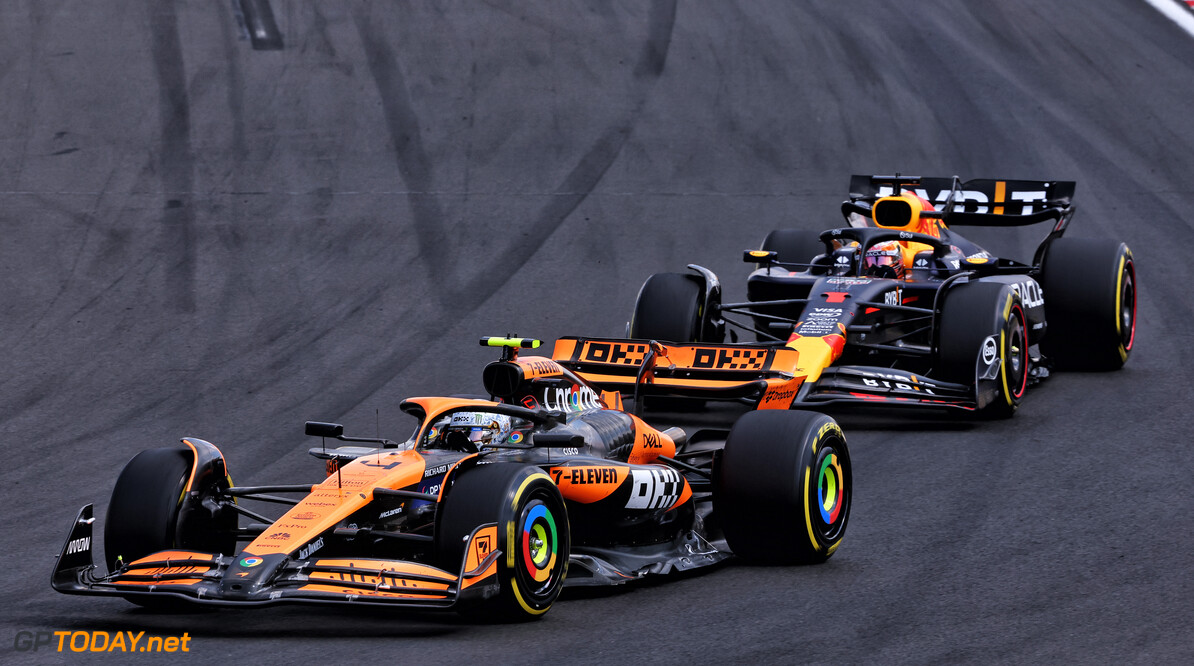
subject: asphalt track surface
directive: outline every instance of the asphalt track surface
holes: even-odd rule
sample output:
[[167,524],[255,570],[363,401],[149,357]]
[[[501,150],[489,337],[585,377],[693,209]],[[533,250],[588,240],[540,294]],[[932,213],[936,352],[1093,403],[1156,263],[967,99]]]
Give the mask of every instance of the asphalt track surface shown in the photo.
[[[1194,39],[1140,0],[953,2],[580,2],[322,3],[273,1],[282,50],[253,50],[229,2],[0,2],[0,304],[3,575],[0,662],[77,662],[80,655],[15,651],[17,631],[127,631],[191,635],[190,663],[418,662],[1028,662],[1194,662],[1194,503],[1191,499],[1194,241]],[[338,420],[357,433],[404,437],[412,423],[395,408],[403,396],[479,391],[483,334],[620,335],[643,278],[696,261],[720,272],[730,298],[744,297],[742,252],[775,227],[835,227],[850,173],[893,173],[1077,180],[1075,236],[1123,238],[1137,257],[1140,292],[1137,350],[1121,373],[1058,375],[1032,391],[1012,421],[975,424],[916,418],[842,415],[854,459],[856,492],[847,539],[829,564],[803,568],[725,567],[675,581],[560,601],[540,623],[479,627],[447,618],[303,608],[155,616],[121,601],[58,595],[47,586],[55,555],[78,507],[92,501],[102,517],[116,473],[135,452],[192,434],[222,445],[237,483],[295,482],[321,477],[301,430],[304,419]],[[991,249],[1027,259],[1043,231],[977,235]]]

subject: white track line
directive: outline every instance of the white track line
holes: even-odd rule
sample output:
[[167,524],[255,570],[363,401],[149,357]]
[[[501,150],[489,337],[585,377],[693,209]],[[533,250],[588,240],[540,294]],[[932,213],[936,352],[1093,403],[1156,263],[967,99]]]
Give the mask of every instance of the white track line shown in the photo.
[[1181,5],[1187,4],[1178,0],[1145,0],[1152,6],[1167,17],[1176,23],[1188,33],[1194,37],[1194,13]]

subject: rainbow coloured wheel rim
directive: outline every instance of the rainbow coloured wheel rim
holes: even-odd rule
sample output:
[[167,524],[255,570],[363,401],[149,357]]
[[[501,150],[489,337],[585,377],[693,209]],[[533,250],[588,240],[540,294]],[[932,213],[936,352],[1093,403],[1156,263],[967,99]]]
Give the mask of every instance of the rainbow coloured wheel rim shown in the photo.
[[516,550],[518,554],[515,573],[525,590],[532,596],[547,595],[559,584],[566,564],[566,556],[561,553],[567,536],[561,534],[562,525],[555,509],[541,498],[533,498],[523,506],[518,521]]
[[848,457],[839,453],[831,443],[819,448],[813,468],[813,477],[815,481],[810,488],[810,499],[817,509],[812,516],[813,527],[822,541],[832,543],[841,537],[845,527],[850,504],[851,484],[851,477]]

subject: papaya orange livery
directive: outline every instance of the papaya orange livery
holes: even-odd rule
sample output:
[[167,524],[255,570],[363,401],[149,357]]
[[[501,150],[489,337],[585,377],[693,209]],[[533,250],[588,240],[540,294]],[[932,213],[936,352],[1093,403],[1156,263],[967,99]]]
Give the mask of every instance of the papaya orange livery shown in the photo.
[[[519,356],[519,350],[539,348],[539,340],[509,336],[482,338],[482,344],[501,352],[481,373],[486,397],[413,396],[398,405],[413,420],[404,439],[347,435],[342,424],[311,420],[304,425],[317,466],[296,483],[235,487],[227,474],[223,453],[211,443],[189,436],[177,446],[148,449],[134,457],[117,477],[105,528],[106,574],[92,561],[93,506],[79,511],[53,573],[52,586],[63,593],[123,597],[142,605],[165,601],[209,606],[254,607],[282,603],[313,603],[465,611],[506,618],[536,619],[549,611],[565,585],[610,585],[715,564],[736,554],[752,558],[752,538],[723,535],[721,529],[751,512],[727,509],[712,520],[715,499],[757,496],[761,503],[796,507],[793,485],[756,490],[758,470],[727,484],[714,472],[721,455],[766,459],[781,457],[749,451],[756,441],[784,448],[809,446],[803,413],[782,412],[795,420],[764,434],[716,429],[692,431],[625,411],[621,387],[596,385],[568,359]],[[557,354],[589,355],[587,363],[645,383],[694,380],[764,392],[768,413],[779,411],[804,380],[796,371],[801,354],[793,349],[611,342],[604,346],[565,340],[556,345]],[[849,466],[843,437],[825,446],[834,453],[833,489],[849,488]],[[839,539],[849,495],[837,493],[831,522]],[[801,512],[783,510],[780,530],[796,533]],[[783,544],[759,557],[788,556]],[[803,456],[791,465],[812,466]]]

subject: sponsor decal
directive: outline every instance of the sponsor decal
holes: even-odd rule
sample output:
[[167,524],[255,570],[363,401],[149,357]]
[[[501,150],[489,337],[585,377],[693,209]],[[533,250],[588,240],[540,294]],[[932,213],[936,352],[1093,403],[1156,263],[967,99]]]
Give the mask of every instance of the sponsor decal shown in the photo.
[[448,465],[444,464],[425,470],[424,474],[424,478],[440,475],[444,474],[448,469]]
[[[976,205],[976,213],[989,213],[989,207],[980,204],[995,203],[997,213],[1002,212],[1002,204],[1012,202],[1023,202],[1021,214],[1028,214],[1033,212],[1033,202],[1042,202],[1046,200],[1047,192],[1043,190],[1021,191],[1008,192],[1006,200],[990,202],[988,195],[984,192],[975,190],[958,190],[955,200],[954,211],[961,212],[965,210],[965,206],[968,202],[972,205]],[[947,200],[950,194],[950,189],[943,189],[932,199],[926,189],[917,188],[912,190],[923,199],[929,200],[936,204],[942,204]],[[879,197],[892,196],[895,190],[887,184],[878,188]]]
[[298,554],[298,559],[305,559],[309,557],[318,550],[323,547],[324,543],[321,536],[314,541],[301,548]]
[[89,551],[91,539],[90,537],[84,537],[70,541],[67,545],[66,550],[67,555]]
[[900,305],[900,292],[898,288],[895,290],[889,291],[884,294],[884,303],[888,305]]
[[924,268],[929,266],[928,261],[923,257],[918,257],[914,262],[914,267],[919,268]]
[[559,450],[560,455],[569,456],[574,456],[579,455],[579,449],[574,447],[564,447]]
[[632,469],[632,492],[625,508],[631,509],[655,509],[671,507],[679,498],[683,490],[682,480],[678,472],[669,468],[654,468],[650,469]]
[[740,349],[722,348],[718,349],[702,348],[696,348],[694,352],[693,368],[720,369],[732,369],[761,370],[765,363],[768,351],[764,349]]
[[844,255],[840,255],[835,259],[835,263],[839,265],[848,265],[850,262],[850,258]]
[[866,371],[861,371],[864,376],[862,381],[865,386],[873,388],[881,388],[922,392],[932,395],[936,395],[930,386],[919,381],[914,377],[891,373],[882,373]]
[[491,535],[487,533],[488,534],[478,534],[473,541],[473,545],[477,556],[478,561],[482,560],[492,552],[492,540]]
[[546,409],[553,411],[585,411],[603,408],[599,395],[587,386],[574,385],[566,389],[554,388],[544,389],[543,404]]
[[394,516],[399,515],[403,512],[404,508],[400,505],[399,507],[385,511],[381,512],[378,517],[382,519]]
[[600,363],[632,365],[641,365],[648,350],[648,345],[640,343],[603,343],[591,342],[586,345],[582,360],[591,362]]
[[643,448],[648,449],[657,449],[664,448],[660,442],[659,437],[655,432],[643,432]]
[[263,558],[254,556],[250,557],[242,558],[239,563],[241,567],[250,568],[260,565],[263,561]]
[[617,483],[617,469],[610,467],[573,467],[571,468],[562,468],[561,471],[565,473],[562,478],[572,484],[583,485]]
[[989,336],[984,340],[981,351],[982,360],[985,364],[990,365],[994,363],[998,358],[998,353],[997,342],[993,336]]
[[452,415],[450,426],[475,426],[487,425],[491,422],[491,418],[486,414],[478,412],[457,412]]
[[538,401],[532,396],[528,395],[522,399],[521,404],[528,409],[532,409],[533,410],[539,407]]
[[523,359],[521,363],[528,372],[528,378],[534,378],[550,376],[556,376],[562,374],[560,366],[551,360],[538,358]]
[[1013,284],[1012,288],[1020,297],[1025,306],[1029,308],[1034,308],[1044,305],[1043,291],[1035,280],[1028,279],[1024,281]]
[[874,280],[867,278],[830,278],[825,281],[829,284],[852,286],[869,284]]
[[292,536],[288,533],[284,532],[275,532],[264,538],[270,540],[289,540]]
[[292,519],[300,521],[307,521],[315,519],[320,515],[314,512],[304,512],[291,516]]
[[796,390],[792,389],[783,389],[771,392],[770,392],[767,399],[774,401],[789,401],[794,398],[796,394]]
[[507,440],[510,444],[519,444],[525,440],[525,436],[522,432],[514,431],[509,436]]
[[802,336],[822,336],[837,333],[837,322],[843,312],[842,308],[815,307],[804,311],[804,321],[800,324],[797,333]]

